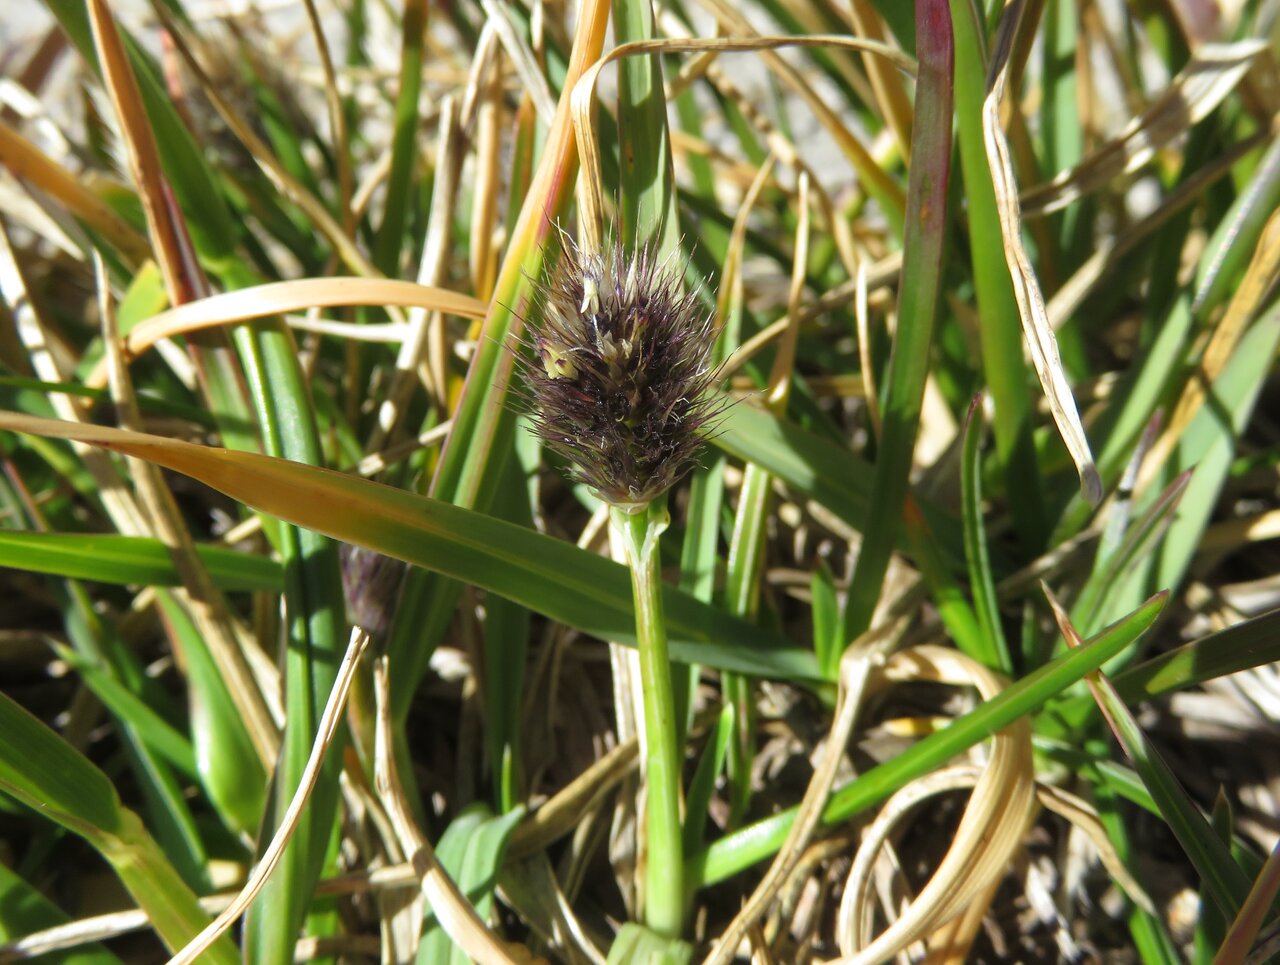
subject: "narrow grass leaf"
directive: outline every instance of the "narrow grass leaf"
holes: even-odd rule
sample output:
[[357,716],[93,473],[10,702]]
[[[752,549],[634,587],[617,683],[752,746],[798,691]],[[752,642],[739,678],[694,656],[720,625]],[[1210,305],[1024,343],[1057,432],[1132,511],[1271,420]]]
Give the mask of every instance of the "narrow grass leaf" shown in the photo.
[[704,843],[708,819],[708,808],[715,791],[716,780],[724,767],[733,733],[734,709],[732,705],[724,705],[717,716],[687,791],[684,828],[684,852],[687,857],[701,849]]
[[993,648],[991,668],[1008,674],[1012,672],[1012,660],[1003,629],[989,555],[983,505],[979,449],[982,432],[981,396],[974,398],[967,415],[962,444],[960,477],[965,555],[976,617],[986,638]]
[[960,651],[985,667],[992,668],[998,664],[999,658],[994,642],[987,636],[962,588],[943,563],[934,539],[913,499],[909,495],[904,508],[905,528],[915,561],[925,580],[944,626]]
[[410,192],[414,170],[420,151],[418,143],[420,93],[422,84],[424,45],[427,22],[427,0],[406,0],[401,18],[401,44],[399,61],[398,87],[393,120],[390,169],[387,180],[383,217],[374,245],[373,262],[384,275],[394,276],[399,274],[401,250],[405,236],[406,217],[412,206]]
[[140,234],[100,196],[6,123],[0,120],[0,163],[16,178],[35,187],[54,199],[118,252],[128,267],[137,269],[151,256],[151,250],[147,238]]
[[1147,738],[1108,680],[1101,676],[1097,694],[1117,735],[1165,820],[1204,881],[1212,898],[1228,917],[1236,916],[1248,893],[1249,881],[1226,847],[1188,796],[1172,771]]
[[[1162,816],[1197,871],[1219,909],[1230,919],[1237,914],[1249,891],[1248,878],[1232,856],[1230,850],[1189,797],[1172,771],[1146,735],[1105,674],[1097,672],[1086,675],[1086,680],[1107,721],[1152,797]],[[1063,636],[1071,647],[1080,647],[1081,641],[1067,614],[1050,594],[1049,598]]]
[[[172,950],[198,932],[209,919],[199,909],[195,896],[174,869],[134,813],[123,807],[109,778],[61,738],[5,695],[0,693],[0,788],[37,812],[84,838],[106,858]],[[228,965],[237,960],[229,942],[223,941],[210,950],[210,960],[218,965]]]
[[225,824],[231,829],[246,834],[256,834],[266,807],[268,777],[239,710],[202,635],[183,607],[167,591],[159,590],[157,601],[175,647],[180,650],[185,667],[190,704],[191,742],[195,750],[195,764],[201,784]]
[[1238,445],[1252,415],[1270,371],[1274,354],[1280,345],[1280,301],[1271,303],[1245,334],[1212,389],[1213,405],[1202,408],[1188,425],[1154,481],[1163,482],[1176,473],[1192,467],[1192,476],[1180,503],[1179,511],[1167,530],[1157,553],[1150,556],[1146,565],[1129,571],[1107,596],[1111,614],[1131,603],[1147,586],[1179,586],[1200,549],[1203,534],[1215,510]]
[[[609,3],[592,0],[580,10],[565,86],[533,177],[511,231],[511,237],[454,412],[453,425],[428,490],[433,497],[469,508],[486,510],[486,487],[492,487],[501,467],[492,463],[508,456],[515,417],[506,403],[513,360],[509,339],[519,331],[534,281],[542,275],[548,249],[553,247],[554,219],[570,198],[578,159],[570,118],[570,89],[588,65],[600,55],[608,19]],[[455,606],[460,587],[421,570],[407,574],[395,623],[391,627],[388,650],[398,670],[392,688],[393,713],[399,721],[407,712],[409,701]]]
[[1112,682],[1123,701],[1130,704],[1189,688],[1219,677],[1280,661],[1280,610],[1272,610],[1203,637],[1124,670]]
[[[181,582],[169,552],[158,539],[110,534],[91,534],[0,531],[0,565],[67,578],[89,580],[113,585],[176,586]],[[197,547],[198,556],[219,589],[226,591],[280,591],[283,579],[279,563],[267,557],[255,556],[220,546],[204,544]]]
[[884,393],[883,418],[870,501],[876,509],[867,520],[843,620],[844,640],[853,640],[869,627],[880,594],[888,562],[899,536],[928,369],[942,276],[952,144],[952,106],[954,46],[950,14],[945,0],[917,0],[916,9],[919,67],[905,223],[903,265],[899,285],[898,322]]
[[[495,817],[483,804],[475,804],[462,811],[446,828],[436,848],[436,857],[481,918],[487,920],[491,914],[494,894],[507,842],[513,830],[524,817],[523,807]],[[467,965],[471,960],[449,937],[428,910],[426,926],[416,959],[419,965]]]
[[103,670],[68,647],[55,644],[55,653],[76,671],[89,689],[115,717],[131,726],[150,748],[189,778],[196,777],[195,755],[190,740],[176,729],[139,696],[113,678],[111,674]]

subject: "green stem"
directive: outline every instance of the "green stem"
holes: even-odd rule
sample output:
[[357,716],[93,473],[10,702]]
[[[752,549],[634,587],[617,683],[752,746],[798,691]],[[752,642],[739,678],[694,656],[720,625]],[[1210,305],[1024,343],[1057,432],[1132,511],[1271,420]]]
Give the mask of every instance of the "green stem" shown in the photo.
[[643,731],[645,752],[647,795],[647,859],[645,871],[644,906],[645,923],[656,932],[673,939],[681,933],[683,916],[683,854],[680,809],[680,757],[677,744],[678,724],[675,713],[662,600],[659,539],[669,520],[663,499],[633,514],[617,507],[611,508],[611,524],[631,572],[644,707]]

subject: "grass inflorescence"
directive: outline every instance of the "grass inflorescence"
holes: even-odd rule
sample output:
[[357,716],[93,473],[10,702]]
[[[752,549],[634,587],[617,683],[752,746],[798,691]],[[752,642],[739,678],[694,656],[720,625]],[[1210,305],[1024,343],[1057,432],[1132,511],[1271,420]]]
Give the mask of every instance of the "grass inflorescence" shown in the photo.
[[585,251],[569,243],[546,281],[536,288],[524,337],[535,359],[522,367],[524,393],[537,433],[547,446],[566,460],[575,476],[608,504],[642,506],[666,492],[690,470],[704,444],[702,436],[725,403],[713,393],[717,372],[711,361],[715,340],[714,320],[697,291],[687,291],[680,262],[658,263],[648,247],[629,255],[616,243],[601,251]]

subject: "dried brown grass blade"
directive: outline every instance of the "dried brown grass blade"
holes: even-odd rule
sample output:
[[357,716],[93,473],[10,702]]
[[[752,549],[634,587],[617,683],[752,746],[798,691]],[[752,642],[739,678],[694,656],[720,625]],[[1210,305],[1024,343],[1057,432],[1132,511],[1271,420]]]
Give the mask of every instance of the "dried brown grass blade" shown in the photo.
[[1095,507],[1102,499],[1102,485],[1082,422],[1062,365],[1055,336],[1047,314],[1044,298],[1021,237],[1022,221],[1009,144],[1000,124],[1000,103],[1008,81],[1010,49],[1015,27],[1006,20],[992,63],[993,74],[982,110],[984,142],[994,184],[1004,252],[1010,271],[1015,295],[1033,363],[1049,404],[1052,418],[1078,470],[1083,496]]
[[[473,319],[483,318],[489,303],[450,290],[393,279],[354,277],[330,277],[269,283],[215,295],[176,307],[138,324],[124,339],[123,349],[127,361],[138,357],[162,339],[203,329],[312,308],[366,305],[420,307]],[[90,386],[100,387],[105,384],[106,369],[100,364],[86,380]]]
[[[913,116],[913,109],[910,97],[901,77],[884,60],[864,53],[862,61],[882,115],[888,127],[893,133],[904,163],[910,164],[910,139]],[[854,35],[885,43],[886,31],[883,19],[870,0],[849,0],[847,11]]]
[[169,961],[169,965],[192,965],[228,929],[246,912],[274,870],[296,829],[298,820],[309,799],[317,779],[326,752],[342,722],[345,704],[360,658],[367,646],[370,637],[357,627],[353,632],[320,721],[311,753],[294,794],[276,832],[244,887],[228,907],[190,943]]
[[1218,106],[1245,77],[1257,56],[1268,48],[1266,41],[1254,39],[1230,44],[1203,44],[1196,49],[1189,63],[1147,109],[1128,123],[1123,130],[1074,167],[1055,176],[1050,182],[1027,189],[1021,196],[1023,216],[1047,214],[1061,209],[1120,175],[1133,172],[1150,161],[1158,150],[1186,132]]
[[158,147],[116,25],[104,0],[89,0],[87,7],[106,90],[119,119],[130,170],[141,201],[157,258],[171,303],[180,304],[198,297],[207,291],[207,282],[196,260],[176,205],[171,203],[159,156]]
[[49,195],[76,217],[95,230],[118,251],[129,266],[137,268],[152,255],[148,241],[96,194],[69,172],[10,126],[0,120],[0,162],[14,177],[35,187]]

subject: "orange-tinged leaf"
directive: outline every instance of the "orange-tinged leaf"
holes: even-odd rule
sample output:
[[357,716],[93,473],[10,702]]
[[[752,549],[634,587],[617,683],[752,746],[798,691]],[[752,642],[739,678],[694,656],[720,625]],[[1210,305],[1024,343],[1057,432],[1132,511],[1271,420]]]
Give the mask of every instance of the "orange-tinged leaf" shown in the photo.
[[[203,446],[146,434],[40,418],[0,411],[0,429],[79,441],[146,460],[187,475],[257,509],[303,527],[368,548],[494,592],[592,636],[634,645],[635,631],[630,577],[622,566],[535,531],[446,503],[338,472],[256,454]],[[806,649],[792,647],[767,630],[733,617],[671,587],[663,589],[673,659],[759,675],[817,680],[820,676],[815,656]]]

